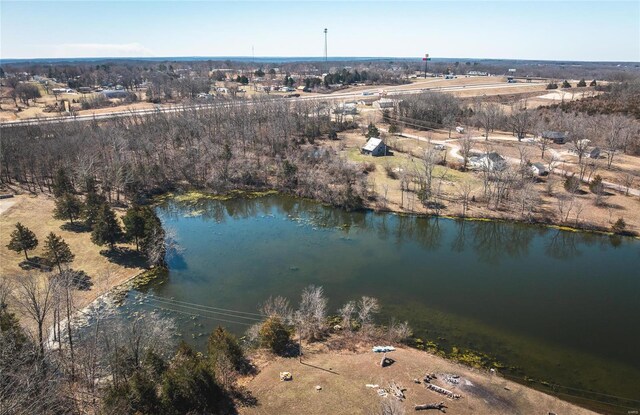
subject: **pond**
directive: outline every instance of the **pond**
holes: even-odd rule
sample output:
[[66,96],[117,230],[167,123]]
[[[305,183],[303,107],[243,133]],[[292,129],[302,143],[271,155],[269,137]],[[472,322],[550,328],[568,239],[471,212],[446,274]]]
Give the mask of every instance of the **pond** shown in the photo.
[[640,242],[632,239],[509,223],[440,219],[369,212],[348,212],[305,200],[276,195],[250,199],[180,201],[168,200],[156,208],[165,227],[175,234],[181,253],[169,256],[169,276],[127,296],[125,310],[154,308],[175,315],[184,338],[202,348],[208,333],[220,323],[241,335],[257,318],[257,306],[270,296],[283,295],[297,305],[301,290],[310,283],[324,287],[331,312],[347,301],[364,295],[377,297],[382,305],[379,321],[384,324],[392,318],[409,321],[417,338],[435,343],[447,353],[454,347],[482,353],[505,366],[500,372],[522,378],[527,377],[572,388],[555,389],[561,392],[581,394],[581,390],[598,392],[584,395],[599,401],[606,394],[640,400]]

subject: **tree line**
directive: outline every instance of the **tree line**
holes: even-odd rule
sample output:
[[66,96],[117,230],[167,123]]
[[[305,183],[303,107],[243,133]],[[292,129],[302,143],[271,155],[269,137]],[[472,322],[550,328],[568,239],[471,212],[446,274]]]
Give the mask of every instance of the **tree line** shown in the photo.
[[[0,165],[0,182],[6,184],[21,183],[31,192],[52,192],[57,172],[63,168],[73,190],[91,193],[85,183],[92,183],[109,202],[119,203],[121,199],[136,200],[150,194],[184,187],[202,189],[221,194],[232,189],[275,189],[301,196],[311,197],[346,208],[359,208],[367,196],[366,180],[361,171],[330,150],[320,151],[314,146],[315,140],[326,138],[331,134],[354,126],[348,123],[331,121],[329,106],[322,103],[291,103],[258,99],[241,104],[227,103],[215,107],[189,110],[174,114],[158,114],[88,123],[63,123],[3,129],[1,137],[3,150]],[[70,191],[67,196],[61,196],[61,212],[73,222],[77,211]]]

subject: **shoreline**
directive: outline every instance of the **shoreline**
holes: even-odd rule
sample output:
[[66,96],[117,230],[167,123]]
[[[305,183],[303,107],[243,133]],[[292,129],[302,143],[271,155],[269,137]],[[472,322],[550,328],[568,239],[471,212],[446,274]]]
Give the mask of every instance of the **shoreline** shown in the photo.
[[[106,302],[117,308],[119,304],[118,295],[125,295],[131,291],[150,282],[162,275],[149,275],[155,272],[156,268],[152,268],[143,271],[107,289],[107,291],[97,297],[86,306],[74,313],[74,325],[77,316],[84,314],[100,307]],[[187,191],[180,193],[169,192],[150,199],[149,205],[154,206],[167,201],[174,197],[181,197],[181,202],[196,203],[202,199],[224,201],[240,198],[256,198],[281,194],[298,199],[303,199],[330,206],[318,200],[287,195],[273,190],[259,192],[253,191],[244,192],[238,190],[219,195],[198,191]],[[524,222],[500,218],[467,217],[463,218],[449,215],[432,215],[423,213],[376,209],[364,206],[361,210],[367,213],[384,213],[402,216],[410,216],[428,218],[440,218],[457,221],[464,220],[474,222],[495,222],[531,225],[570,232],[582,232],[607,236],[616,236],[613,233],[590,229],[586,230],[545,223],[533,222]],[[537,388],[527,384],[525,376],[525,381],[514,381],[528,389],[549,394],[544,388]],[[466,365],[453,358],[435,354],[448,362],[470,368]],[[406,347],[420,352],[424,350],[412,344]],[[148,276],[148,280],[144,278],[139,286],[135,281]],[[565,400],[565,402],[573,403],[573,400]],[[631,238],[638,240],[637,235]],[[582,407],[591,408],[588,405]],[[485,371],[490,369],[485,367]],[[51,333],[49,339],[51,340]]]

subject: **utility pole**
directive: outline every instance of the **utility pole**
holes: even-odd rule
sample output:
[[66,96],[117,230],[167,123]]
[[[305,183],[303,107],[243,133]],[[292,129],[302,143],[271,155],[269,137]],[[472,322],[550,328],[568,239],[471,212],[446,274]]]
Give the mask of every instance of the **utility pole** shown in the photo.
[[328,29],[326,28],[324,28],[324,59],[326,63],[327,61],[327,35]]
[[424,76],[425,80],[427,78],[428,64],[428,62],[430,59],[428,52],[422,60],[425,62],[425,67]]

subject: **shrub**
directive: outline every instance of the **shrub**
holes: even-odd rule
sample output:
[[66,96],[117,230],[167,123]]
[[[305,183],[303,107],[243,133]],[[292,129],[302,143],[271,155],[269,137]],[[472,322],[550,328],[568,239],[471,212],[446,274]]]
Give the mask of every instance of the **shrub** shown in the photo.
[[553,82],[552,82],[548,84],[547,83],[546,89],[549,90],[553,89],[557,89],[558,87],[557,83]]
[[619,218],[612,226],[612,228],[613,232],[618,233],[622,233],[625,231],[626,227],[626,223],[623,218]]
[[592,193],[599,195],[601,195],[604,189],[604,186],[602,178],[600,175],[596,175],[593,180],[589,183],[589,188]]
[[579,189],[580,185],[580,181],[577,177],[573,176],[568,176],[570,177],[567,177],[564,183],[564,187],[567,192],[572,193],[577,193]]
[[564,80],[562,84],[562,88],[570,88],[572,87],[570,83],[566,80]]
[[582,79],[578,82],[577,87],[586,87],[587,85],[585,80],[583,79]]
[[262,325],[259,332],[260,342],[261,346],[270,350],[277,354],[284,354],[291,341],[291,332],[282,322],[278,317],[269,317]]

